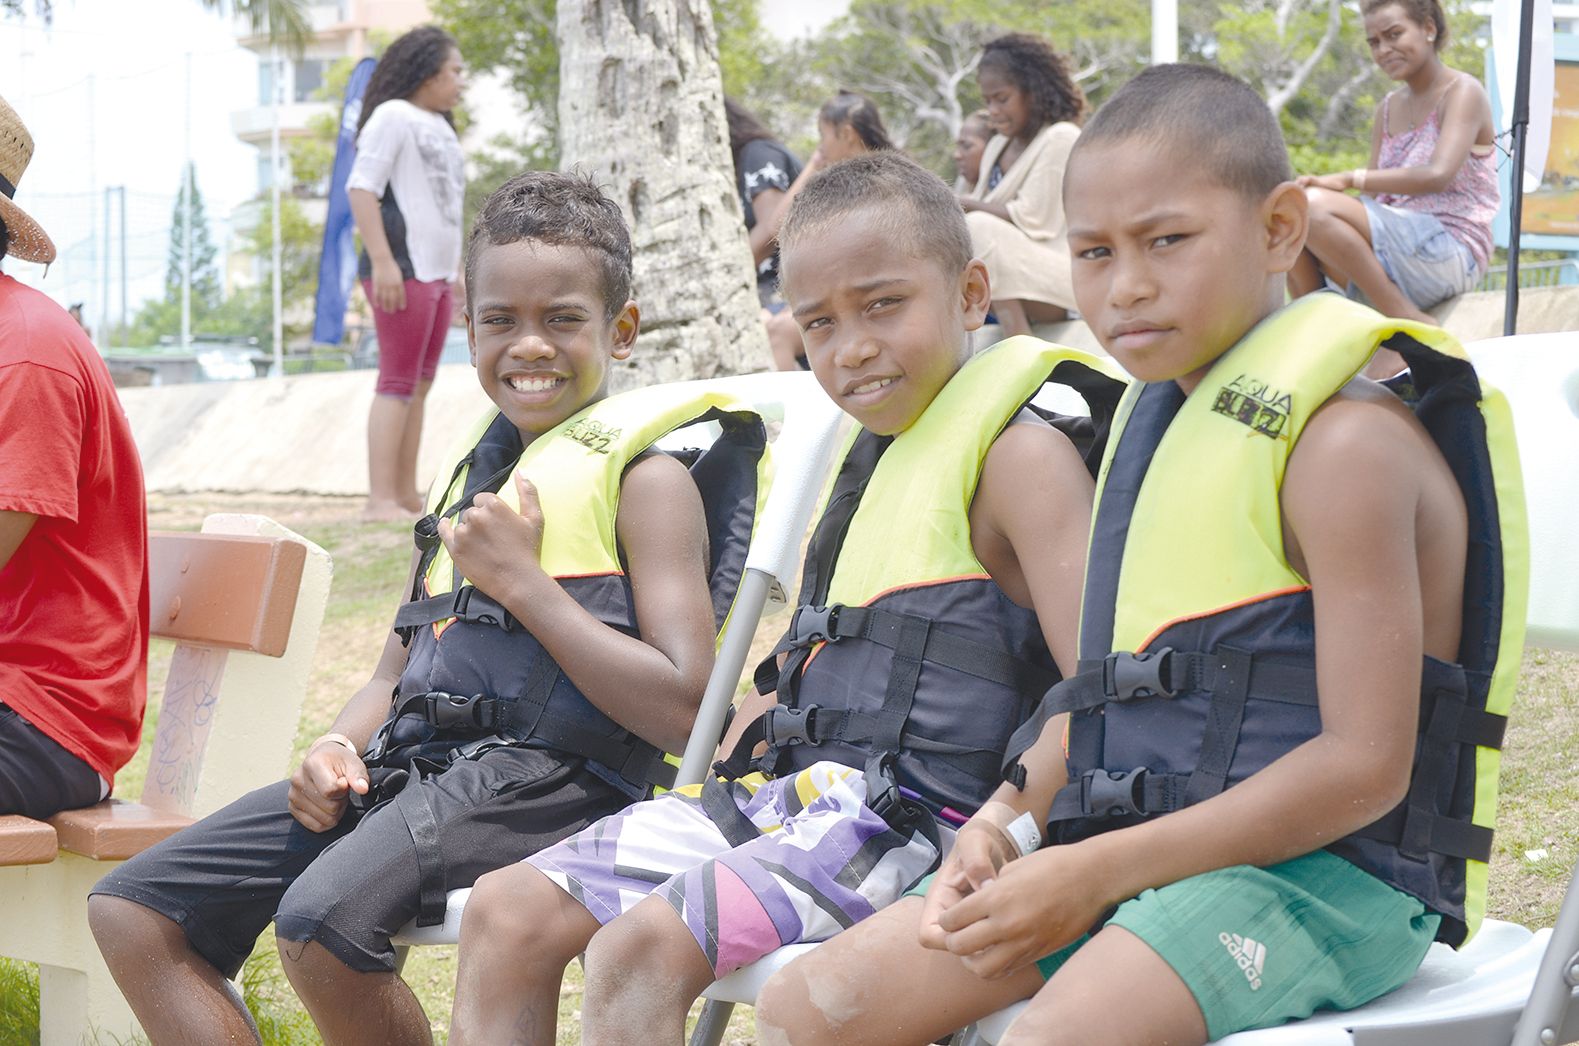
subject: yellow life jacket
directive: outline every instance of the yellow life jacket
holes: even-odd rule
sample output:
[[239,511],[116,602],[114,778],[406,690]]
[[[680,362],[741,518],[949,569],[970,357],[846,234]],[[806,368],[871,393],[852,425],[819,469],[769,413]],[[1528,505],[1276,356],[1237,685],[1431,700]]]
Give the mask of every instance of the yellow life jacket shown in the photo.
[[1393,813],[1327,848],[1442,914],[1440,938],[1457,946],[1477,926],[1483,913],[1501,743],[1523,642],[1528,552],[1522,490],[1508,406],[1501,394],[1480,384],[1463,348],[1442,329],[1393,320],[1331,294],[1300,299],[1266,319],[1216,362],[1188,398],[1173,381],[1135,386],[1126,395],[1102,466],[1082,610],[1080,673],[1054,689],[1009,748],[1010,768],[1051,716],[1069,711],[1068,784],[1055,799],[1049,833],[1064,842],[1180,809],[1230,788],[1321,731],[1314,672],[1316,640],[1311,587],[1284,558],[1280,491],[1288,459],[1312,414],[1352,379],[1381,344],[1402,353],[1412,368],[1405,397],[1442,452],[1463,491],[1469,524],[1459,663],[1424,658],[1421,727],[1409,796]]
[[859,429],[848,445],[806,557],[799,607],[785,639],[757,673],[759,689],[778,692],[779,705],[760,720],[725,766],[726,775],[744,772],[742,757],[761,738],[769,749],[758,765],[772,773],[789,773],[826,758],[865,770],[871,808],[887,817],[904,789],[931,811],[971,812],[983,802],[997,784],[1004,743],[1058,674],[1033,611],[1014,604],[992,579],[972,549],[969,513],[987,454],[997,437],[1047,383],[1070,385],[1087,401],[1090,417],[1049,417],[1076,441],[1093,472],[1124,384],[1112,363],[1081,352],[1018,336],[983,352],[963,365],[911,427],[889,439]]
[[757,516],[767,492],[771,472],[762,420],[751,407],[704,381],[641,388],[601,400],[522,447],[520,435],[496,409],[487,412],[460,443],[430,494],[429,513],[416,527],[422,555],[411,599],[398,611],[396,625],[411,647],[397,693],[395,712],[380,735],[379,754],[398,762],[488,737],[560,750],[586,757],[634,795],[672,783],[675,768],[663,753],[605,715],[567,678],[546,649],[495,600],[462,578],[436,536],[438,518],[458,515],[481,490],[495,491],[507,504],[519,508],[514,474],[523,473],[536,487],[545,521],[540,556],[542,568],[597,620],[633,636],[640,632],[614,529],[624,471],[666,433],[700,422],[717,421],[722,432],[706,451],[683,454],[702,495],[710,542],[709,578],[717,624],[722,626],[734,597]]

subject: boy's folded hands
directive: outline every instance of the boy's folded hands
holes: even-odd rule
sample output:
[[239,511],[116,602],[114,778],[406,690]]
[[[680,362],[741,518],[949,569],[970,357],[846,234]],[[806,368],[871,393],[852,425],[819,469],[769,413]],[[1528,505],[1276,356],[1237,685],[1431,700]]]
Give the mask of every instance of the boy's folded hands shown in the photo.
[[959,830],[952,852],[936,876],[926,897],[920,924],[920,940],[924,946],[957,954],[967,969],[986,980],[1006,976],[1071,943],[1092,927],[1112,902],[1102,888],[1103,872],[1090,858],[1090,849],[1077,844],[1044,848],[1022,858],[1005,828],[1019,813],[1005,803],[990,802]]

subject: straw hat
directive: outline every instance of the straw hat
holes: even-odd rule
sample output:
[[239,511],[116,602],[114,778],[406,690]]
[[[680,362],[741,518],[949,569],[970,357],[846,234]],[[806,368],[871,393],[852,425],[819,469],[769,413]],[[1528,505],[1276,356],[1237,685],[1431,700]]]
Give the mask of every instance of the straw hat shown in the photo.
[[56,258],[56,249],[50,238],[34,220],[13,202],[12,198],[33,153],[33,140],[19,116],[4,99],[0,97],[0,220],[5,224],[9,237],[8,254],[24,261],[48,264]]

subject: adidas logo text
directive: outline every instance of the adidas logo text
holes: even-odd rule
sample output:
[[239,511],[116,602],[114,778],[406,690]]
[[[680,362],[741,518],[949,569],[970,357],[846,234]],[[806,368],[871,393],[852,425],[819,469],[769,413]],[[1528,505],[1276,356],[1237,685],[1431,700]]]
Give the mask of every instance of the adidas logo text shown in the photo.
[[1264,945],[1248,937],[1223,932],[1219,934],[1219,939],[1246,977],[1252,990],[1258,990],[1261,986],[1267,949]]

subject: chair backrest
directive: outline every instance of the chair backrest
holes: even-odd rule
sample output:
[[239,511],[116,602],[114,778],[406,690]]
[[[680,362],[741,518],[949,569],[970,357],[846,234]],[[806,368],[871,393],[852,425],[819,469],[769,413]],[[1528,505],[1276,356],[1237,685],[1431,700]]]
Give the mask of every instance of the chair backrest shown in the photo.
[[200,817],[252,788],[277,778],[288,761],[329,586],[330,564],[326,551],[261,516],[210,515],[202,532],[152,532],[149,555],[151,633],[176,642],[160,707],[149,768],[141,798],[144,805],[169,813]]
[[1529,646],[1579,650],[1579,525],[1579,469],[1574,465],[1579,458],[1579,333],[1517,335],[1472,343],[1468,347],[1480,377],[1507,396],[1512,410],[1525,489],[1530,541],[1530,581],[1526,641]]

